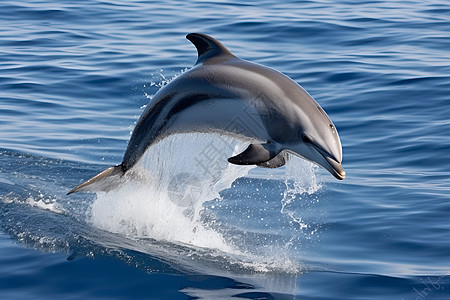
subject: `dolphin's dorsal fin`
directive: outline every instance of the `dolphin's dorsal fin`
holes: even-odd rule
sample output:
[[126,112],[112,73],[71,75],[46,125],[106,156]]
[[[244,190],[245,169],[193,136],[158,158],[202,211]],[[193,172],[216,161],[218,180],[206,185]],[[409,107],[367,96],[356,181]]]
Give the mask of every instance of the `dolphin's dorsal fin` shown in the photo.
[[205,34],[199,33],[190,33],[185,37],[193,43],[197,50],[198,54],[198,59],[196,64],[202,63],[206,60],[215,57],[223,56],[226,57],[235,57],[224,45],[212,37]]

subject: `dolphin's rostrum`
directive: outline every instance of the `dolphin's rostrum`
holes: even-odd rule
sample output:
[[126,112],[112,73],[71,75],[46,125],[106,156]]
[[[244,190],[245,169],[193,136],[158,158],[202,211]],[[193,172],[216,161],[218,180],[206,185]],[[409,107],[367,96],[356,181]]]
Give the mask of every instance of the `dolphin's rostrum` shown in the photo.
[[162,88],[152,99],[140,118],[133,132],[121,164],[106,170],[71,190],[68,194],[82,190],[94,183],[99,183],[110,176],[122,176],[135,165],[149,147],[171,134],[187,132],[214,132],[240,138],[251,142],[247,149],[241,153],[228,159],[230,163],[241,165],[256,165],[268,168],[276,168],[285,164],[285,153],[289,152],[322,166],[338,179],[344,179],[345,172],[341,165],[342,157],[342,147],[336,128],[320,105],[300,86],[288,77],[272,69],[240,59],[232,54],[223,44],[208,35],[197,33],[191,33],[186,36],[196,47],[198,52],[198,59],[194,67],[181,75]]

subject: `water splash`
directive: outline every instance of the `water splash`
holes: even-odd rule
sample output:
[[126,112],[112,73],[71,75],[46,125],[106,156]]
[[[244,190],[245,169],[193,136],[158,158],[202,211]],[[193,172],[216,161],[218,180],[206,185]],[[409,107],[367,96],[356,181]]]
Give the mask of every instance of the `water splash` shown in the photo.
[[[315,174],[318,168],[317,166],[311,163],[293,156],[294,155],[288,153],[288,162],[285,169],[285,182],[286,188],[283,194],[283,197],[281,201],[281,213],[289,216],[292,222],[298,224],[299,229],[306,232],[311,227],[308,223],[304,221],[302,217],[295,208],[295,204],[302,201],[305,196],[310,196],[315,194],[322,186],[317,181]],[[317,227],[309,232],[312,236],[317,231]],[[316,197],[314,201],[318,202],[320,200]],[[310,204],[312,202],[306,202]]]
[[[258,272],[267,272],[278,270],[294,273],[302,269],[290,251],[297,247],[306,229],[313,231],[301,217],[297,204],[303,200],[299,195],[306,193],[314,194],[320,187],[315,178],[315,166],[298,158],[288,160],[285,177],[286,189],[281,200],[282,206],[281,213],[288,216],[290,221],[300,226],[300,233],[298,228],[291,228],[292,237],[273,235],[277,223],[265,233],[236,225],[228,224],[228,217],[233,216],[233,210],[226,211],[224,220],[214,214],[214,205],[205,205],[212,200],[222,203],[221,192],[230,188],[237,179],[248,175],[255,166],[240,166],[229,164],[226,158],[241,152],[247,147],[247,143],[229,137],[202,133],[190,133],[170,136],[149,148],[143,157],[114,190],[107,192],[98,192],[88,211],[88,222],[96,228],[125,236],[130,239],[144,241],[153,240],[167,242],[171,245],[187,246],[190,250],[185,253],[191,257],[196,256],[190,252],[201,253],[200,261],[208,257],[210,261],[227,261],[219,264],[227,268],[235,268],[251,269]],[[260,216],[254,215],[255,221],[262,220]],[[204,249],[211,251],[205,255]]]
[[[157,73],[151,73],[150,76],[151,80],[150,82],[143,85],[144,90],[143,92],[146,98],[150,100],[152,100],[153,96],[157,93],[154,93],[159,90],[176,78],[189,70],[189,68],[186,68],[182,69],[178,72],[174,74],[169,78],[166,77],[162,69],[159,69]],[[148,105],[144,105],[141,109],[146,107]],[[148,91],[146,90],[151,89]]]
[[135,238],[150,238],[200,247],[216,249],[229,253],[236,252],[235,248],[226,242],[221,234],[210,228],[210,224],[202,222],[203,203],[220,197],[219,192],[229,187],[238,178],[246,175],[252,166],[245,167],[228,164],[226,159],[246,146],[231,138],[205,134],[192,133],[170,136],[148,149],[145,155],[133,169],[128,179],[116,189],[110,192],[99,192],[90,210],[89,220],[95,227]]

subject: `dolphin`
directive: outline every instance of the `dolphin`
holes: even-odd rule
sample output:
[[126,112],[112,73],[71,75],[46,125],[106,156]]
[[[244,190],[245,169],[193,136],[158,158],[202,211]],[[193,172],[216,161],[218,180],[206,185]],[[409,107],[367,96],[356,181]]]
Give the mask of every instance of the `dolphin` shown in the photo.
[[339,136],[335,126],[322,108],[302,87],[285,75],[270,68],[241,59],[232,54],[224,45],[212,37],[202,33],[190,33],[186,37],[197,48],[198,56],[196,64],[188,71],[180,75],[158,91],[154,96],[136,124],[121,164],[109,168],[71,190],[68,194],[85,189],[90,185],[100,182],[111,176],[122,176],[136,164],[149,147],[168,136],[176,133],[205,132],[229,135],[251,142],[246,150],[228,159],[229,163],[240,165],[255,165],[267,168],[276,168],[284,165],[286,161],[286,152],[292,153],[325,168],[335,177],[341,180],[345,178],[345,172],[342,166],[342,148]]

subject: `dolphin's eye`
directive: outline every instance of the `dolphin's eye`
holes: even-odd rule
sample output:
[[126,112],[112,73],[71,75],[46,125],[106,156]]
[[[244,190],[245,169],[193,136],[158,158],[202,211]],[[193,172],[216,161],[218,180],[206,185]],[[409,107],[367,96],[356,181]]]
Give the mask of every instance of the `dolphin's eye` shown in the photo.
[[306,143],[310,143],[311,145],[312,141],[308,136],[309,135],[303,134],[302,135],[302,140]]

